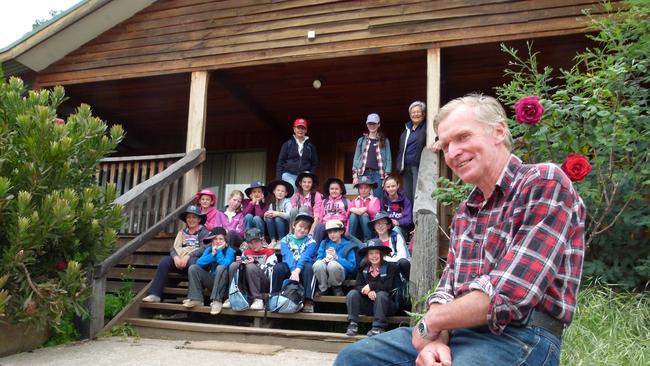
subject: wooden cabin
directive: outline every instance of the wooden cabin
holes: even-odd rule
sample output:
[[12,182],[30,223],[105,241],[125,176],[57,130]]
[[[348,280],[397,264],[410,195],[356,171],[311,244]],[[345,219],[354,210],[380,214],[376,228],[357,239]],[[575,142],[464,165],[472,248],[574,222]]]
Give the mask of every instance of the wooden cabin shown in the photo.
[[[214,187],[221,200],[231,185],[247,184],[254,179],[274,180],[276,160],[281,144],[291,136],[291,122],[299,116],[309,121],[309,137],[318,147],[321,164],[317,173],[322,177],[336,175],[351,183],[351,166],[355,141],[365,129],[365,117],[372,112],[378,113],[395,155],[411,101],[426,101],[429,144],[436,138],[430,124],[440,104],[474,90],[494,95],[494,87],[505,82],[503,74],[509,59],[499,50],[502,42],[525,51],[527,41],[533,40],[541,62],[559,67],[570,65],[574,55],[587,45],[588,20],[583,11],[599,14],[603,11],[597,0],[381,0],[338,1],[326,0],[86,0],[0,53],[5,75],[19,75],[36,89],[64,84],[69,99],[59,112],[64,118],[80,103],[89,103],[95,114],[110,123],[121,123],[128,134],[114,157],[105,161],[98,175],[99,182],[114,181],[120,185],[120,192],[131,195],[119,201],[130,206],[129,240],[137,242],[100,268],[104,276],[118,266],[135,261],[139,253],[154,253],[155,244],[144,244],[164,227],[173,232],[172,220],[162,221],[201,187]],[[437,155],[428,152],[426,173],[418,183],[415,211],[440,213],[442,227],[450,214],[440,210],[430,196],[438,174],[447,174]],[[427,224],[430,240],[439,245],[435,219]],[[96,273],[94,292],[103,294],[107,284]],[[157,262],[139,259],[151,270]],[[131,188],[142,182],[150,182],[135,192]],[[424,260],[420,268],[436,266]],[[184,169],[171,165],[181,159]],[[197,157],[185,155],[199,150]]]

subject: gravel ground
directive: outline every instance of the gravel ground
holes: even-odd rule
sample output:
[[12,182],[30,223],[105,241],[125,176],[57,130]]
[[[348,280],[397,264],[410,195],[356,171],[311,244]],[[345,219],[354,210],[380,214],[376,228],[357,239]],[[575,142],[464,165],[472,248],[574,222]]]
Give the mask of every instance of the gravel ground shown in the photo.
[[236,352],[226,352],[218,350],[197,350],[184,348],[185,341],[176,341],[154,339],[109,337],[100,339],[41,349],[0,358],[0,366],[19,365],[32,366],[39,365],[92,366],[107,365],[115,366],[120,365],[181,365],[185,366],[206,364],[211,365],[248,366],[280,365],[285,366],[295,366],[331,365],[335,358],[336,354],[284,349],[272,355],[261,355]]

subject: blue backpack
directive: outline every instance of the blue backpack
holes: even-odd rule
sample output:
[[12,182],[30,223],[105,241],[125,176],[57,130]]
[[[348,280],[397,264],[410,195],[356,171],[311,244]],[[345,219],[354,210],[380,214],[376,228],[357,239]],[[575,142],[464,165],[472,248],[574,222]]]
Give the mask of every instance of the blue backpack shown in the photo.
[[229,298],[232,309],[236,311],[242,311],[250,309],[250,297],[247,290],[247,287],[244,280],[245,276],[245,266],[243,263],[235,272],[231,281],[229,288]]
[[280,293],[269,298],[268,308],[270,312],[285,313],[295,313],[301,310],[303,306],[305,291],[303,286],[297,281],[286,279],[283,282],[282,288]]

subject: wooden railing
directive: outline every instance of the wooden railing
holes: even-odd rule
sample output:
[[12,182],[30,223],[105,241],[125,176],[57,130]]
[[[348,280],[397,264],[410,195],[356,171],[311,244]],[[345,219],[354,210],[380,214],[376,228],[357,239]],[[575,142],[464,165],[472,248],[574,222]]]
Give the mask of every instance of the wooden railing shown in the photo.
[[[179,205],[171,205],[166,215],[162,217],[160,212],[154,216],[145,212],[145,216],[151,219],[144,221],[145,225],[141,227],[140,234],[103,261],[95,266],[92,275],[92,292],[89,301],[90,318],[84,330],[83,336],[89,338],[95,336],[104,326],[104,302],[106,290],[106,278],[109,270],[141,247],[145,243],[176,222],[179,214],[193,201],[189,199]],[[198,149],[190,152],[181,159],[170,165],[166,169],[133,187],[117,198],[114,203],[123,205],[128,216],[137,207],[144,209],[151,206],[142,206],[147,202],[156,201],[160,197],[160,193],[180,186],[183,175],[201,164],[205,159],[205,149]]]
[[[108,158],[102,159],[96,177],[97,183],[104,188],[108,183],[115,183],[119,197],[121,196],[165,170],[177,161],[185,156],[184,152],[179,154],[154,155]],[[167,215],[180,201],[180,196],[182,192],[181,181],[177,180],[146,200],[141,201],[137,204],[132,204],[125,211],[127,215],[127,222],[120,230],[120,234],[137,234],[147,230],[151,225]],[[176,228],[173,222],[169,226],[164,228],[163,232],[174,233]]]

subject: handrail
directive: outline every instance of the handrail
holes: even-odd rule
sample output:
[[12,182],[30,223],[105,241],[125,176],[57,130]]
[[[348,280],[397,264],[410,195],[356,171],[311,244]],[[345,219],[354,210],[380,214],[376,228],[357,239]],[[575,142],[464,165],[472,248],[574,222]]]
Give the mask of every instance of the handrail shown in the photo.
[[117,162],[135,161],[152,160],[172,159],[185,157],[187,155],[184,153],[175,153],[171,154],[151,155],[134,156],[112,157],[104,158],[100,160],[100,163]]
[[144,232],[140,234],[119,249],[94,267],[94,278],[98,279],[106,276],[111,268],[116,265],[122,260],[136,251],[145,243],[157,235],[165,226],[174,221],[178,216],[182,212],[191,204],[194,198],[191,198],[165,217]]
[[196,149],[186,154],[186,156],[169,166],[167,169],[144,182],[137,185],[116,199],[114,203],[126,206],[131,203],[144,200],[152,196],[163,189],[165,185],[179,178],[205,160],[205,149]]
[[[107,275],[110,269],[138,249],[147,241],[152,238],[179,215],[191,202],[188,198],[188,201],[177,207],[169,214],[132,240],[93,268],[93,273],[90,277],[91,281],[91,293],[88,303],[90,317],[83,327],[83,337],[94,337],[104,326],[104,308],[106,289]],[[186,173],[200,165],[205,159],[205,149],[197,149],[187,153],[184,157],[149,179],[137,185],[116,199],[113,203],[125,206],[136,204],[152,197],[169,185],[182,178]]]

